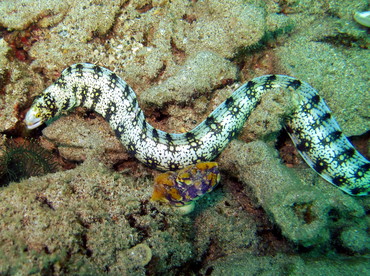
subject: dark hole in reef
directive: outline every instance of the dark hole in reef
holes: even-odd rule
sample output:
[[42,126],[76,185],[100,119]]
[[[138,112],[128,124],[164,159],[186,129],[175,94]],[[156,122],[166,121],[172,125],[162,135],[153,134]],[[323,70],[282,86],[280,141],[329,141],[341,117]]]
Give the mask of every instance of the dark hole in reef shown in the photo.
[[207,268],[205,274],[206,276],[211,275],[212,275],[212,273],[214,270],[213,266],[211,266]]
[[330,44],[337,47],[354,48],[362,48],[366,49],[368,48],[368,44],[366,41],[365,37],[355,37],[355,36],[343,33],[341,33],[331,36],[326,36],[318,40],[317,42],[321,42],[325,43]]
[[130,214],[125,216],[125,219],[128,221],[129,225],[137,230],[139,235],[139,240],[141,241],[149,237],[150,237],[148,226],[146,225],[141,224],[139,220],[136,217],[141,215],[135,214]]
[[151,4],[146,4],[141,7],[136,9],[139,13],[145,13],[152,9],[153,7],[154,6],[150,3]]
[[370,142],[369,144],[370,136],[370,131],[358,136],[355,136],[347,137],[354,146],[363,156],[369,160],[370,159],[370,155],[366,154],[369,152]]
[[93,253],[93,252],[89,247],[88,249],[87,243],[88,239],[86,234],[82,234],[81,237],[82,244],[82,248],[85,250],[85,254],[87,257],[91,257]]
[[333,221],[335,222],[339,220],[340,218],[340,214],[338,210],[333,208],[334,209],[330,209],[328,213],[329,218]]
[[288,132],[283,129],[284,130],[281,130],[277,138],[277,140],[275,144],[275,148],[279,151],[279,154],[284,164],[288,166],[297,166],[300,162],[301,158],[300,158],[297,150],[294,144],[290,138],[288,134]]
[[50,202],[46,196],[36,196],[36,200],[40,202],[43,205],[53,210],[55,210],[54,205],[53,207],[52,202]]
[[312,204],[308,202],[304,203],[299,203],[301,204],[295,203],[293,206],[294,211],[298,218],[302,219],[306,224],[309,224],[313,222],[316,218],[316,217],[312,211]]

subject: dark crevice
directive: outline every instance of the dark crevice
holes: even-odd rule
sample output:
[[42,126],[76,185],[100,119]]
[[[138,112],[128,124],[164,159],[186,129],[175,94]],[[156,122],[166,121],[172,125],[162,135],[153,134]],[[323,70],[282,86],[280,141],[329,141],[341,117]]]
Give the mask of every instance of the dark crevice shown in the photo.
[[10,83],[10,79],[11,75],[9,71],[5,69],[4,69],[2,73],[1,75],[0,73],[0,96],[5,95],[5,89],[6,85]]
[[156,84],[157,84],[164,74],[166,70],[167,67],[166,63],[163,63],[162,67],[158,69],[158,71],[155,77],[151,79],[150,80],[151,83]]
[[43,195],[37,195],[36,198],[36,200],[40,202],[42,205],[46,206],[52,210],[55,210],[54,206],[53,206],[51,201],[49,201],[47,197]]
[[184,14],[182,17],[182,19],[189,23],[190,24],[191,24],[197,20],[196,15],[192,14]]
[[247,186],[242,183],[237,179],[233,177],[224,178],[223,182],[226,189],[230,191],[235,199],[241,206],[245,212],[249,214],[254,220],[256,222],[257,228],[256,234],[260,239],[258,245],[258,249],[259,255],[263,256],[268,255],[275,254],[278,252],[283,252],[288,253],[293,252],[293,247],[290,243],[282,234],[280,229],[272,222],[270,220],[268,216],[262,207],[256,205],[257,199],[251,197],[253,192],[247,190]]
[[354,136],[348,137],[349,140],[354,146],[363,156],[369,160],[370,160],[370,155],[367,153],[370,153],[369,146],[370,148],[370,142],[369,144],[370,138],[370,131],[358,136]]
[[360,37],[356,37],[352,35],[344,33],[338,33],[338,34],[330,36],[325,36],[322,38],[316,41],[316,42],[320,42],[329,44],[336,47],[353,48],[357,48],[368,49],[368,43],[365,38]]
[[150,228],[148,225],[142,224],[140,222],[139,217],[143,216],[148,215],[148,213],[147,206],[149,202],[147,199],[146,201],[142,201],[140,206],[140,210],[138,210],[138,213],[131,213],[127,215],[125,215],[125,218],[131,227],[136,229],[139,235],[139,241],[141,242],[150,237]]
[[145,13],[152,9],[153,7],[152,3],[147,3],[149,4],[146,4],[141,7],[136,9],[139,13]]
[[120,7],[119,12],[118,12],[115,14],[113,22],[111,26],[104,34],[100,34],[96,31],[93,33],[92,38],[88,43],[95,43],[104,45],[110,39],[115,37],[115,29],[117,25],[118,18],[124,13],[125,9],[125,7],[129,5],[130,2],[128,1],[126,2],[124,2]]
[[170,43],[171,47],[171,51],[176,63],[179,64],[180,64],[186,59],[186,55],[185,51],[181,49],[178,47],[172,37]]

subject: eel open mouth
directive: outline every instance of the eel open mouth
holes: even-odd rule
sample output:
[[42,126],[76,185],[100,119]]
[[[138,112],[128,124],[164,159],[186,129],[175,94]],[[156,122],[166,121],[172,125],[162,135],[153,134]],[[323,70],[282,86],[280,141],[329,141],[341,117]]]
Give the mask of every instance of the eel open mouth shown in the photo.
[[42,124],[43,122],[43,120],[39,117],[37,117],[35,113],[31,108],[27,113],[25,117],[24,121],[28,129],[32,129],[36,128]]

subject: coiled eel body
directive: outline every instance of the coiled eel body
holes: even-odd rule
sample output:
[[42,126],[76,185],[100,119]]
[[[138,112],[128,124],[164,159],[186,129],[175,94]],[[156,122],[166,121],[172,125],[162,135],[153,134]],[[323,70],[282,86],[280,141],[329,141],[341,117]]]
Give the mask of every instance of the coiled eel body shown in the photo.
[[113,129],[116,135],[131,154],[148,166],[160,170],[177,170],[191,164],[215,159],[238,133],[251,113],[256,107],[265,93],[274,88],[290,89],[299,96],[297,107],[292,114],[286,118],[285,124],[288,131],[297,148],[304,159],[315,171],[328,181],[350,195],[368,195],[370,191],[370,163],[358,152],[354,148],[343,134],[325,102],[310,85],[295,78],[283,75],[267,75],[255,78],[241,86],[201,123],[189,132],[181,134],[172,134],[156,129],[146,122],[143,112],[138,104],[136,95],[129,85],[114,73],[106,68],[86,63],[72,65],[64,70],[58,80],[37,97],[25,117],[25,122],[28,128],[32,129],[64,111],[68,111],[77,106],[83,106],[101,114]]

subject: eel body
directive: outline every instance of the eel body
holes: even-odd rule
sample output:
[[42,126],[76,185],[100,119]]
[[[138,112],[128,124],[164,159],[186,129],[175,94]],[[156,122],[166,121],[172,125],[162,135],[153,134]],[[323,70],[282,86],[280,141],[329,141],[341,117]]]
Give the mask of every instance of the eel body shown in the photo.
[[239,88],[219,106],[202,122],[189,132],[181,134],[171,134],[157,129],[146,122],[144,114],[138,103],[136,95],[127,83],[111,71],[106,68],[86,63],[72,65],[64,70],[58,80],[37,97],[26,115],[25,122],[29,129],[36,128],[46,121],[77,106],[83,106],[102,115],[112,128],[124,146],[139,160],[150,167],[164,171],[174,171],[199,162],[210,161],[215,159],[238,133],[243,126],[249,116],[260,102],[263,95],[276,88],[289,89],[298,96],[297,108],[284,121],[289,134],[303,158],[315,171],[328,181],[350,195],[368,195],[370,191],[370,162],[363,157],[351,144],[343,134],[325,102],[310,85],[293,77],[282,75],[266,75],[252,79]]

